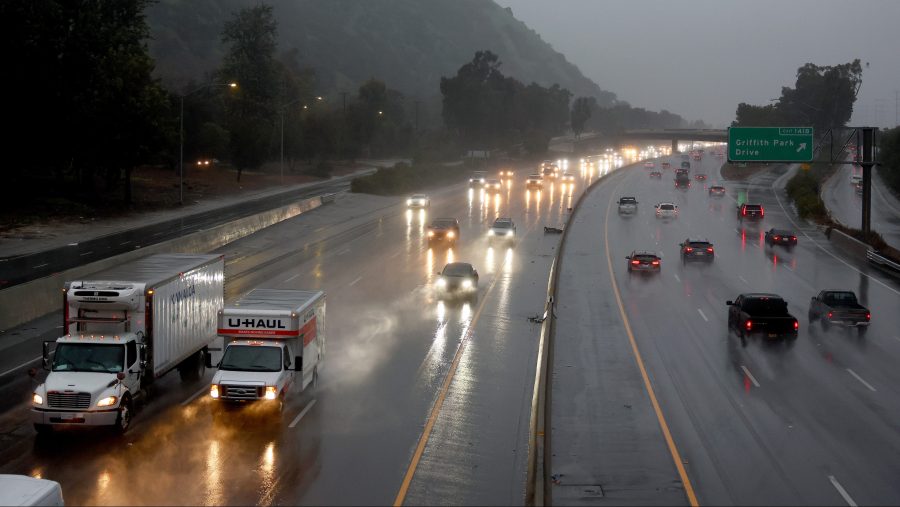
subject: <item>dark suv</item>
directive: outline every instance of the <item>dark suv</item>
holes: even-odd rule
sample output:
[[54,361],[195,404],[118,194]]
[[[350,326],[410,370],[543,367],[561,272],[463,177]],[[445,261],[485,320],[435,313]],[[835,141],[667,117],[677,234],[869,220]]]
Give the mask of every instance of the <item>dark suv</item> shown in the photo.
[[706,239],[693,239],[689,238],[680,244],[682,262],[685,263],[689,261],[696,261],[713,262],[715,255],[714,246]]
[[436,244],[440,244],[455,245],[460,235],[459,221],[454,218],[437,218],[428,226],[427,237],[429,246]]
[[764,209],[762,205],[758,204],[743,204],[738,207],[738,219],[741,220],[747,219],[756,220],[760,220],[764,218]]

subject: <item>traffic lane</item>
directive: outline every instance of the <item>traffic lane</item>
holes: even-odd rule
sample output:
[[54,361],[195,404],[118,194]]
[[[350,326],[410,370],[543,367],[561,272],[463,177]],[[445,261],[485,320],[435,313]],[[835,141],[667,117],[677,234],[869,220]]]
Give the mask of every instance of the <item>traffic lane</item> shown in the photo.
[[[709,294],[709,285],[717,280],[722,279],[722,275],[735,272],[747,274],[746,278],[742,276],[744,280],[752,280],[755,287],[751,290],[773,290],[783,295],[790,301],[798,301],[789,291],[799,286],[803,291],[801,280],[792,276],[793,271],[785,270],[774,275],[770,265],[761,251],[746,250],[746,244],[742,244],[740,250],[735,249],[733,242],[717,241],[717,258],[714,266],[702,267],[688,266],[681,273],[680,278],[676,278],[678,271],[670,277],[664,273],[657,282],[670,287],[648,292],[651,298],[660,293],[665,296],[658,301],[651,301],[633,305],[632,312],[639,312],[642,318],[634,319],[642,324],[653,323],[653,319],[647,316],[648,309],[656,315],[662,310],[674,307],[678,311],[674,312],[657,325],[656,329],[648,330],[640,334],[658,337],[678,335],[689,336],[705,336],[701,329],[692,329],[692,323],[704,324],[704,321],[719,321],[718,326],[725,326],[725,317],[721,310],[716,310],[716,306],[721,303],[722,295],[717,293]],[[785,375],[785,370],[792,372],[808,368],[815,371],[807,373],[807,377],[814,379],[808,382],[799,382],[791,377],[788,383],[791,387],[800,385],[796,392],[790,392],[802,399],[803,393],[820,392],[825,385],[831,387],[830,392],[841,392],[846,394],[857,388],[851,383],[856,382],[841,369],[829,368],[815,370],[819,366],[817,360],[819,355],[815,349],[802,351],[807,355],[801,355],[803,369],[791,364],[786,364],[782,356],[777,354],[773,358],[763,357],[751,362],[752,357],[742,361],[751,365],[747,371],[754,371],[760,382],[765,382],[767,373],[774,372]],[[709,217],[703,215],[703,209],[691,206],[682,209],[682,213],[678,220],[673,220],[656,233],[660,235],[663,253],[666,258],[677,259],[677,239],[692,233],[696,229],[691,222],[710,223]],[[746,377],[737,383],[740,389],[742,381],[744,387],[757,382],[756,378],[750,379],[742,369],[748,367],[732,360],[732,376]],[[832,403],[831,407],[838,415],[845,409],[859,403],[858,397],[849,399],[845,396]],[[837,423],[828,429],[836,442],[841,443],[841,436],[852,429],[852,425],[848,426]],[[891,489],[885,490],[886,483],[866,485],[873,491],[880,491],[883,496],[873,495],[873,498],[892,498]],[[694,307],[690,306],[678,308],[682,302],[691,300],[692,291],[703,292],[705,297]],[[855,454],[862,458],[867,455],[885,455],[880,449],[875,448],[864,451],[847,449],[846,456]],[[671,333],[672,320],[677,321],[679,315],[687,319],[683,324],[686,329],[681,333]],[[679,396],[683,397],[699,391],[703,393],[702,386],[707,383],[701,382],[697,385],[679,390]],[[672,370],[698,356],[697,354],[682,354],[686,357],[666,366],[668,370]],[[875,415],[869,422],[875,431],[883,430],[886,421],[874,414],[870,415]],[[687,379],[695,379],[701,365],[693,365],[683,369],[690,374]],[[736,293],[748,289],[728,286],[726,294],[729,299],[733,298],[732,292]],[[879,409],[887,409],[891,413],[896,413],[897,407],[891,401]],[[814,503],[835,500],[805,496],[805,500]],[[811,485],[824,480],[823,476],[813,474],[809,479]],[[734,285],[750,285],[734,279],[733,275],[724,277]],[[830,442],[815,442],[817,449],[836,445]],[[712,393],[706,393],[698,402],[698,406],[702,405],[703,400],[712,398]],[[820,422],[814,420],[806,422],[811,427],[821,426]],[[774,498],[756,498],[752,501],[761,501],[766,504]],[[847,481],[846,477],[854,475],[852,471],[846,471],[841,482]],[[823,458],[824,462],[834,461],[835,455],[830,455]],[[801,331],[800,341],[806,347],[809,342],[803,340],[805,332]],[[789,407],[797,402],[792,399],[782,403]],[[793,354],[802,353],[799,349],[804,348],[795,346],[792,350]],[[816,411],[821,407],[812,403],[809,411]],[[767,221],[774,219],[773,214],[770,210],[767,214]],[[792,306],[792,311],[799,315],[801,309]],[[732,266],[722,266],[734,260],[739,260]],[[669,342],[657,338],[656,345]],[[811,255],[808,262],[815,262],[815,255]],[[677,348],[669,353],[678,356]],[[840,421],[846,422],[847,418],[835,417]],[[826,377],[831,382],[823,382],[821,377]],[[669,386],[669,382],[662,382],[662,386]],[[803,463],[796,463],[802,471]],[[774,500],[787,498],[776,496]],[[865,413],[865,407],[858,407]],[[779,406],[779,412],[783,412],[783,408]],[[811,361],[816,364],[804,364]],[[795,417],[798,421],[804,417]],[[769,351],[768,347],[761,350]],[[810,456],[801,452],[800,455]],[[669,255],[664,254],[668,249]],[[735,440],[729,437],[728,441]]]
[[[593,504],[600,498],[622,505],[687,505],[687,499],[635,360],[611,288],[604,247],[603,225],[608,200],[631,194],[618,192],[618,183],[626,177],[647,178],[643,168],[634,168],[612,176],[594,189],[582,204],[569,232],[560,270],[556,309],[556,330],[553,337],[550,428],[551,473],[558,482],[551,486],[554,504]],[[614,268],[619,266],[617,249],[611,247]],[[633,232],[627,223],[641,218],[623,219],[625,231]]]
[[287,195],[259,198],[218,209],[212,210],[107,235],[41,252],[10,257],[0,262],[0,288],[6,288],[68,269],[178,237],[255,213],[275,208],[305,198],[346,189],[350,183],[342,180],[324,182],[300,189]]
[[[827,208],[838,221],[850,227],[857,227],[861,224],[862,202],[862,196],[856,192],[854,186],[850,182],[851,175],[862,177],[862,169],[851,165],[840,165],[833,176],[823,186],[822,196]],[[871,224],[873,229],[881,234],[887,243],[895,247],[900,245],[900,204],[885,186],[877,171],[872,172],[872,189]]]

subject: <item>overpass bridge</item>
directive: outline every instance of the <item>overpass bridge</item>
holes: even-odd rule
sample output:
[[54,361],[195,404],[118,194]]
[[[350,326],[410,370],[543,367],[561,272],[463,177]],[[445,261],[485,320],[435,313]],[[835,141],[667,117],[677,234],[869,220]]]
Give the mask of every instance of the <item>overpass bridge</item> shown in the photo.
[[672,152],[678,152],[678,141],[694,141],[727,142],[727,129],[636,129],[622,131],[609,135],[605,135],[595,132],[585,133],[576,138],[571,135],[554,138],[550,143],[565,144],[571,144],[573,149],[577,147],[584,148],[600,142],[617,141],[621,142],[633,140],[672,141]]

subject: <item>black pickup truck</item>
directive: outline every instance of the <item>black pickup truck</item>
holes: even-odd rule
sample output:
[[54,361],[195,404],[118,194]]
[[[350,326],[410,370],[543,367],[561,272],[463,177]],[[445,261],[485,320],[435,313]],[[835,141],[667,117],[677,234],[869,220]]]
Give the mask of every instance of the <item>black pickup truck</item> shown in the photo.
[[825,331],[831,324],[857,328],[860,334],[864,334],[869,327],[871,316],[870,311],[865,307],[859,304],[855,293],[851,291],[823,290],[816,296],[811,298],[808,315],[810,324],[818,320]]
[[729,306],[728,321],[729,329],[735,329],[740,337],[743,338],[754,333],[761,333],[769,338],[784,337],[795,339],[800,328],[798,320],[788,312],[786,301],[776,294],[758,293],[741,294],[733,301],[727,301],[725,305]]

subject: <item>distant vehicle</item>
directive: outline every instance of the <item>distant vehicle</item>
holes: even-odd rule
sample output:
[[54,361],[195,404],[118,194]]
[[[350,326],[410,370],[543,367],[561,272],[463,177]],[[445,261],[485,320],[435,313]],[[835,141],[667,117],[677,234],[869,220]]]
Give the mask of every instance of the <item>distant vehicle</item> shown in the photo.
[[680,244],[682,262],[685,263],[689,261],[696,261],[713,262],[715,255],[714,246],[706,239],[689,238]]
[[687,154],[681,154],[681,159],[684,161],[688,161],[690,158],[691,157]]
[[854,187],[855,193],[858,195],[862,195],[863,193],[863,185],[861,182],[854,185]]
[[534,189],[539,190],[543,188],[543,177],[538,174],[531,174],[526,179],[526,189]]
[[502,188],[502,182],[498,179],[487,179],[482,187],[489,192],[499,192]]
[[407,200],[407,207],[411,209],[415,209],[426,208],[430,207],[430,200],[428,196],[423,194],[415,194],[410,196]]
[[707,175],[703,173],[699,173],[695,174],[695,179],[699,181],[706,181],[707,179]]
[[485,182],[487,178],[487,171],[473,171],[469,179],[469,187],[477,187],[482,186]]
[[657,218],[674,218],[678,216],[678,209],[676,205],[672,203],[663,202],[655,205]]
[[771,246],[780,245],[785,246],[790,249],[797,245],[797,237],[793,231],[773,228],[765,232],[764,240],[767,246]]
[[564,183],[574,183],[576,179],[574,174],[568,173],[562,173],[560,176],[560,181]]
[[22,475],[0,474],[0,505],[7,506],[64,506],[64,501],[60,484],[55,481]]
[[695,153],[692,158],[693,158],[694,161],[699,161],[701,160],[701,156],[699,153]]
[[808,316],[810,324],[818,320],[826,331],[830,325],[836,325],[850,327],[857,327],[860,334],[864,334],[870,325],[871,313],[867,308],[859,304],[855,292],[849,291],[822,290],[818,295],[811,298]]
[[744,219],[759,220],[763,219],[765,214],[763,206],[759,204],[750,204],[744,203],[737,207],[737,212],[739,220],[743,221]]
[[726,191],[725,187],[718,185],[714,185],[709,187],[708,193],[710,197],[718,197],[718,198],[726,196]]
[[669,162],[662,162],[661,166],[663,170],[667,169],[670,169],[671,167],[671,163]]
[[851,185],[854,185],[861,184],[862,180],[862,176],[857,174],[852,174],[850,177],[850,181]]
[[428,245],[431,246],[438,243],[442,244],[455,245],[460,236],[460,229],[458,220],[454,218],[436,218],[428,227],[427,235]]
[[204,167],[211,166],[215,165],[219,163],[219,159],[209,158],[204,158],[206,159],[201,159],[197,160],[196,165],[199,167]]
[[662,173],[659,171],[652,171],[649,173],[649,177],[652,178],[661,179],[662,177]]
[[514,241],[516,234],[516,227],[511,218],[497,218],[488,231],[488,236],[490,241],[498,240],[503,241]]
[[627,268],[629,273],[638,272],[659,272],[661,269],[661,258],[655,252],[634,250],[630,255],[626,256],[626,260],[628,261]]
[[541,175],[546,178],[556,178],[560,172],[559,166],[554,163],[550,165],[542,168]]
[[618,202],[618,213],[621,215],[629,215],[636,214],[638,210],[638,203],[635,197],[621,197]]
[[644,162],[644,168],[649,168],[651,169],[655,167],[655,163],[652,161],[648,161]]
[[549,160],[545,160],[541,162],[540,169],[542,171],[546,168],[548,168],[553,165],[554,165],[553,161]]
[[509,179],[514,177],[514,171],[510,170],[499,170],[499,175],[501,179]]
[[676,170],[674,180],[676,188],[690,188],[691,184],[689,173],[686,169],[681,168]]
[[438,297],[446,297],[461,296],[474,297],[477,293],[479,274],[471,264],[463,262],[454,262],[446,265],[442,271],[436,273],[435,287]]
[[740,294],[734,301],[727,301],[725,305],[729,306],[728,321],[728,329],[735,329],[742,339],[754,333],[762,333],[769,338],[783,337],[796,338],[799,330],[799,321],[788,312],[787,303],[779,296],[775,294],[756,293]]
[[691,167],[691,166],[690,162],[686,161],[682,161],[684,162],[681,162],[680,167],[684,169],[690,169]]

